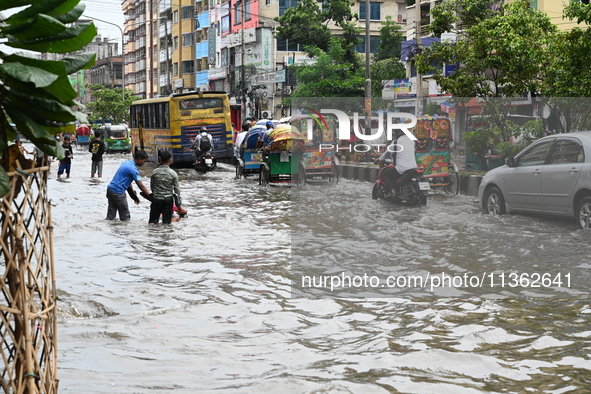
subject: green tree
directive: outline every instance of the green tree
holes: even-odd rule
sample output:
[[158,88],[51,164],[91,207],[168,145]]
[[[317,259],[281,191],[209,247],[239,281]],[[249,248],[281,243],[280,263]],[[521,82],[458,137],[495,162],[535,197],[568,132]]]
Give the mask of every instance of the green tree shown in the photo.
[[380,29],[380,41],[377,53],[373,56],[373,60],[377,61],[389,59],[400,59],[401,55],[401,47],[404,37],[398,24],[392,20],[392,17],[388,15],[381,23],[382,27]]
[[404,64],[396,58],[391,58],[374,62],[370,66],[372,85],[372,97],[382,97],[382,91],[385,81],[389,80],[406,78],[406,70]]
[[549,64],[546,70],[546,77],[542,95],[549,97],[591,97],[591,70],[588,66],[591,62],[591,28],[591,5],[578,2],[571,2],[564,10],[564,19],[575,20],[579,24],[583,24],[587,27],[574,26],[570,31],[560,32],[549,47],[548,54]]
[[[431,29],[437,36],[445,32],[458,32],[459,36],[456,43],[437,43],[423,51],[416,59],[418,68],[422,74],[433,73],[433,77],[444,91],[458,97],[485,97],[518,96],[526,92],[540,92],[543,85],[542,78],[549,61],[547,49],[557,35],[557,29],[546,14],[533,9],[529,0],[516,0],[493,12],[487,7],[493,2],[484,0],[453,0],[435,7],[433,14],[435,20]],[[454,73],[448,76],[434,66],[437,61],[461,65]],[[456,31],[453,26],[454,23],[462,27]]]
[[298,44],[312,48],[319,48],[326,52],[329,50],[329,42],[332,35],[328,25],[333,24],[345,30],[344,38],[351,30],[351,26],[350,22],[357,19],[357,15],[352,13],[351,8],[353,4],[350,0],[329,0],[319,3],[315,0],[301,0],[296,7],[288,8],[282,16],[275,18],[279,23],[277,30],[277,37],[280,38],[288,39],[291,44]]
[[370,67],[370,75],[372,82],[372,97],[381,97],[384,81],[405,78],[406,74],[406,70],[404,64],[400,61],[401,51],[401,45],[404,38],[400,30],[400,26],[392,20],[391,16],[386,16],[385,20],[381,22],[382,26],[380,29],[380,42],[378,46],[378,51],[373,57],[373,61]]
[[307,49],[315,62],[311,64],[296,65],[292,66],[300,83],[291,95],[295,97],[364,97],[364,71],[360,66],[361,62],[359,54],[354,54],[356,55],[352,62],[347,59],[347,50],[343,48],[342,42],[336,36],[329,39],[329,48],[327,54],[319,48],[309,48]]
[[[18,131],[46,153],[61,158],[64,154],[61,146],[52,136],[76,121],[86,122],[85,115],[74,109],[78,104],[75,100],[77,96],[68,79],[68,75],[89,67],[94,64],[95,54],[84,54],[66,58],[60,61],[49,61],[33,58],[24,54],[10,54],[4,51],[0,51],[0,145],[4,164],[0,170],[0,196],[4,196],[9,190],[9,180],[6,172],[11,166],[8,142],[16,137]],[[17,12],[0,22],[0,38],[4,39],[4,44],[12,48],[38,52],[59,53],[70,53],[81,49],[93,40],[96,34],[96,29],[92,23],[73,25],[83,13],[85,6],[77,0],[0,0],[0,12],[18,7]],[[15,130],[10,124],[9,119],[17,126]]]
[[127,120],[130,106],[132,102],[141,99],[141,97],[133,95],[131,90],[125,89],[125,101],[123,101],[121,90],[120,88],[111,89],[98,84],[96,85],[88,85],[91,91],[93,101],[88,104],[88,108],[90,112],[89,118],[93,121],[100,120],[108,120],[114,124],[120,124]]

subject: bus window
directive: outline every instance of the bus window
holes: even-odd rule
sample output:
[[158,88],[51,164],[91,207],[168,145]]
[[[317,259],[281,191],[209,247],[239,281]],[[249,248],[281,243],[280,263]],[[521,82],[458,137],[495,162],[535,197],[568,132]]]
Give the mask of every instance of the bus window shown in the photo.
[[222,107],[222,100],[217,98],[205,98],[201,99],[180,100],[180,110],[201,109],[218,108]]

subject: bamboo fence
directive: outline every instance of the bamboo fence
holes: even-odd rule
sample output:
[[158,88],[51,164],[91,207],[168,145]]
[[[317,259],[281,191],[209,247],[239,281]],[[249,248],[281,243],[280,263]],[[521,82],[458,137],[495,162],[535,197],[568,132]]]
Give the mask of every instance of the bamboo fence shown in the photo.
[[10,181],[10,192],[0,200],[0,284],[1,288],[0,307],[0,352],[3,362],[3,368],[0,375],[0,387],[7,393],[19,394],[58,393],[57,366],[57,316],[55,274],[53,248],[53,232],[50,202],[47,197],[47,175],[49,166],[24,170],[18,169],[8,173]]

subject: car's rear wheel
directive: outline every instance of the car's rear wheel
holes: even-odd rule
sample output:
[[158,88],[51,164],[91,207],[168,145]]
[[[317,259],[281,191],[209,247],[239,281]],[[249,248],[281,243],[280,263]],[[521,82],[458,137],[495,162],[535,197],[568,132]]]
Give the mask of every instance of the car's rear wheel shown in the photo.
[[506,213],[505,203],[504,198],[500,190],[496,187],[492,187],[486,194],[484,200],[484,205],[483,203],[485,213],[495,215],[501,215]]
[[578,224],[580,228],[585,229],[591,229],[591,197],[584,197],[580,202],[577,209],[576,214],[576,219]]

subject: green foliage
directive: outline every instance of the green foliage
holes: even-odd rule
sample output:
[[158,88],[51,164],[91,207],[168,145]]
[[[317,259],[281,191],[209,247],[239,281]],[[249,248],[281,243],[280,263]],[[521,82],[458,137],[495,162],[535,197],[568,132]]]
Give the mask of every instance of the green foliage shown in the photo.
[[[583,30],[580,26],[576,26],[569,31],[560,32],[548,47],[548,65],[546,69],[546,78],[542,94],[548,97],[591,97],[591,70],[589,66],[591,59],[591,30],[587,25]],[[578,2],[571,2],[564,11],[565,18],[589,25],[591,21],[591,5]]]
[[[418,69],[422,74],[433,73],[433,77],[445,92],[461,97],[487,97],[516,96],[529,91],[540,92],[542,87],[541,77],[545,72],[548,61],[546,47],[555,40],[557,29],[547,14],[534,10],[531,6],[529,0],[517,0],[507,4],[501,10],[491,11],[488,7],[492,1],[485,0],[453,0],[444,2],[433,11],[435,19],[432,28],[435,34],[453,30],[451,23],[460,23],[463,28],[461,35],[456,43],[439,43],[427,48],[417,58]],[[446,77],[442,71],[432,66],[437,61],[462,65],[452,74]]]
[[425,106],[423,113],[426,115],[436,115],[434,114],[441,115],[442,113],[441,106],[439,103],[435,102],[428,102]]
[[392,17],[388,15],[381,23],[382,27],[380,29],[380,41],[377,52],[373,57],[374,62],[387,59],[400,59],[401,55],[401,47],[404,37],[400,30],[401,30],[400,26],[392,20]]
[[370,68],[372,84],[372,97],[381,97],[384,81],[405,78],[406,72],[404,64],[396,58],[387,59],[378,61],[371,64]]
[[121,89],[117,88],[113,89],[107,88],[102,85],[87,85],[90,89],[93,101],[88,104],[88,108],[91,113],[90,117],[92,121],[101,120],[109,120],[114,124],[120,124],[125,122],[129,113],[129,109],[132,102],[141,99],[141,97],[132,95],[130,90],[126,88],[125,95],[125,102],[123,99]]
[[509,142],[501,142],[496,146],[500,154],[501,162],[504,163],[506,158],[513,157],[523,150],[529,144],[521,143],[513,144]]
[[541,138],[545,136],[544,123],[542,119],[535,119],[537,120],[532,120],[525,123],[520,134],[521,140],[526,146]]
[[[78,104],[75,100],[77,96],[68,79],[68,75],[89,67],[94,63],[95,54],[84,54],[58,61],[49,61],[37,59],[23,54],[9,54],[0,50],[0,136],[0,147],[3,157],[7,157],[7,142],[16,137],[16,130],[11,127],[8,119],[12,120],[19,132],[47,154],[61,158],[64,154],[63,150],[53,137],[54,134],[61,132],[64,127],[77,121],[86,122],[85,115],[73,109]],[[79,50],[91,42],[96,34],[96,29],[92,23],[70,24],[78,20],[84,9],[84,5],[77,0],[0,0],[0,10],[7,10],[19,7],[24,7],[0,23],[0,37],[5,45],[17,49],[55,53],[67,53]],[[9,166],[8,160],[4,160],[4,168],[0,168],[0,197],[9,191],[8,178],[5,171]]]
[[360,56],[356,54],[350,62],[347,58],[349,53],[342,45],[342,41],[338,38],[334,37],[329,40],[329,50],[327,54],[318,48],[309,48],[307,49],[310,54],[316,61],[311,64],[297,65],[292,66],[300,83],[291,95],[294,97],[364,97],[364,78],[363,69],[360,68],[361,64]]
[[484,158],[488,151],[494,147],[493,140],[493,134],[484,127],[479,127],[472,131],[468,131],[463,133],[463,138],[466,145],[467,149],[475,155],[480,159]]
[[352,4],[350,0],[327,0],[320,4],[315,0],[301,0],[296,7],[288,8],[284,14],[280,17],[274,19],[280,23],[277,29],[277,37],[287,39],[293,44],[298,44],[312,48],[319,48],[325,52],[329,50],[329,42],[332,35],[327,24],[331,23],[336,25],[345,30],[344,36],[351,31],[351,26],[350,22],[357,18],[357,15],[352,13],[351,8]]
[[405,78],[406,74],[406,70],[404,64],[399,60],[401,55],[401,45],[404,38],[400,30],[400,26],[392,20],[391,16],[386,16],[386,20],[381,22],[382,26],[380,30],[380,42],[378,48],[378,52],[372,56],[373,63],[370,66],[370,77],[372,81],[372,97],[381,97],[384,81],[396,79]]
[[440,37],[442,33],[455,31],[454,23],[464,29],[474,26],[491,17],[493,13],[492,6],[497,0],[447,0],[432,9],[432,14],[433,22],[429,25],[429,29],[436,37]]

